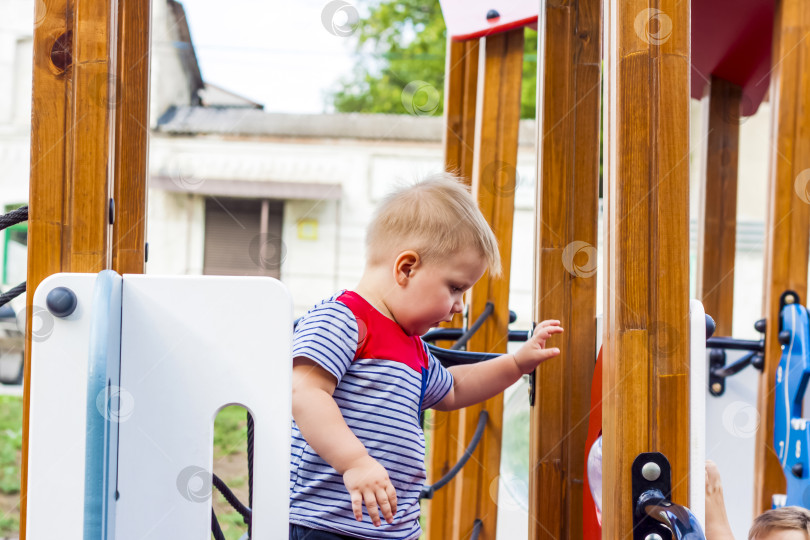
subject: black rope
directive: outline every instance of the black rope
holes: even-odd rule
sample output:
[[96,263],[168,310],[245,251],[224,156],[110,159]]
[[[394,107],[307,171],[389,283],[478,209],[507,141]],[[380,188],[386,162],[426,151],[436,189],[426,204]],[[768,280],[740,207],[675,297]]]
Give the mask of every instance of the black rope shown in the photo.
[[[253,461],[254,439],[254,424],[251,413],[247,411],[247,427],[248,449],[248,476],[249,498],[249,507],[253,508]],[[248,525],[248,539],[252,538],[252,521]]]
[[491,353],[463,351],[456,351],[448,349],[444,349],[428,343],[428,348],[433,355],[439,360],[444,367],[451,367],[456,365],[471,364],[499,357],[502,353]]
[[482,410],[479,415],[478,425],[471,441],[462,456],[452,469],[433,485],[427,485],[423,486],[420,495],[420,499],[431,499],[435,491],[441,488],[451,481],[466,463],[472,455],[481,439],[488,419],[488,411]]
[[251,523],[251,509],[244,506],[219,477],[214,474],[212,476],[213,484],[226,500],[237,512],[241,514],[246,524]]
[[211,527],[213,536],[215,540],[226,540],[226,539],[216,517],[216,515],[212,507],[211,520]]
[[470,338],[474,335],[487,319],[494,311],[494,304],[491,302],[487,302],[484,310],[464,334],[452,345],[451,350],[460,350],[466,345]]
[[26,282],[23,282],[4,293],[0,295],[0,307],[1,307],[15,298],[26,291]]
[[483,527],[483,522],[479,519],[475,519],[471,535],[470,540],[477,540]]
[[[422,340],[427,343],[432,343],[438,341],[450,340],[454,341],[459,339],[463,335],[464,331],[460,328],[436,328],[431,330],[422,336]],[[508,342],[526,342],[529,338],[529,331],[525,330],[508,330]]]
[[11,226],[28,220],[28,206],[23,206],[4,215],[0,215],[0,231]]

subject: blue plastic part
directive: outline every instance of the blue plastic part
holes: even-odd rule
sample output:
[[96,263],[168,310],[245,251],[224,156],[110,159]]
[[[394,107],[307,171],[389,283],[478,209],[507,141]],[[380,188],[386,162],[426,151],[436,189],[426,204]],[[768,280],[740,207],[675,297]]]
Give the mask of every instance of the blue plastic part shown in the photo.
[[782,355],[776,373],[774,430],[774,446],[787,481],[787,496],[774,495],[773,508],[785,506],[800,506],[807,507],[810,502],[810,454],[808,450],[810,443],[810,433],[808,421],[802,417],[802,405],[810,376],[810,360],[808,348],[810,341],[810,325],[807,308],[799,304],[786,304],[780,314],[782,332],[789,332],[790,338],[782,347]]
[[115,535],[115,506],[117,481],[118,431],[118,416],[120,405],[120,356],[122,277],[113,271],[106,270],[99,273],[95,283],[90,316],[91,316],[87,396],[87,410],[85,472],[84,525],[83,540],[113,540]]

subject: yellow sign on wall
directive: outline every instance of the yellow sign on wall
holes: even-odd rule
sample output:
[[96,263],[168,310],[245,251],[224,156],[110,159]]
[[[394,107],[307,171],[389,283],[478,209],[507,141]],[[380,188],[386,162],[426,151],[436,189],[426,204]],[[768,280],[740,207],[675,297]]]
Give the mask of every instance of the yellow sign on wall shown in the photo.
[[298,230],[298,239],[305,240],[318,240],[318,221],[314,219],[304,219],[299,221],[297,226]]

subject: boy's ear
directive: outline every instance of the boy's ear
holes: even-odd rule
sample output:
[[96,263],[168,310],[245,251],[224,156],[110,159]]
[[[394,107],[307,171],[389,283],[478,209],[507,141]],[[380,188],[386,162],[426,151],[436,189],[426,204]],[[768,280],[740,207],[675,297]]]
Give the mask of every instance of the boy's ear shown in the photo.
[[420,257],[415,251],[409,250],[399,254],[395,260],[394,271],[396,282],[400,285],[404,286],[409,278],[413,276],[413,271],[420,265]]

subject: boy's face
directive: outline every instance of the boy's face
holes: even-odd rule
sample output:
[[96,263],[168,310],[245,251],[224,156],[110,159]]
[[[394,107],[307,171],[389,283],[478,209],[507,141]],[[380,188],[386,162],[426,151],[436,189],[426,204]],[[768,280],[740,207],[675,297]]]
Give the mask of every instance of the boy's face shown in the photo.
[[463,293],[482,277],[487,267],[485,259],[475,250],[469,249],[448,257],[444,260],[426,263],[420,262],[414,266],[397,296],[396,306],[388,305],[397,322],[408,335],[421,335],[441,322],[451,320],[453,315],[463,310]]

